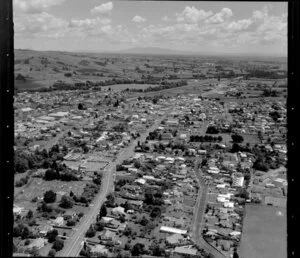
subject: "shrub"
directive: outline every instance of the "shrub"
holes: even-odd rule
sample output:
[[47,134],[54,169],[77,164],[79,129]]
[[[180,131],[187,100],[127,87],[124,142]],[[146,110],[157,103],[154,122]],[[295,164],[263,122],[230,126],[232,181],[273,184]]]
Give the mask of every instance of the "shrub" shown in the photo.
[[63,249],[64,245],[64,244],[63,240],[59,239],[57,239],[54,243],[52,247],[54,250],[59,251],[62,249]]
[[56,253],[56,250],[52,249],[51,249],[48,254],[48,257],[55,257]]
[[54,203],[56,200],[56,192],[55,194],[52,190],[48,190],[50,191],[46,191],[44,194],[44,198],[42,199],[46,202],[44,203]]
[[69,197],[71,196],[65,195],[63,196],[62,197],[59,205],[61,206],[59,207],[66,208],[72,208],[74,204],[74,202],[73,198]]

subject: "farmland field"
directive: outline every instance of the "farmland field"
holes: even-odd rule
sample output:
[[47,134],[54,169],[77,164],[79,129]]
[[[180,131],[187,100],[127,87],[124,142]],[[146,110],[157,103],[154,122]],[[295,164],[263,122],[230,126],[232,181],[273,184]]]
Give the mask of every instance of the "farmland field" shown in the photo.
[[246,258],[283,258],[287,257],[287,236],[286,232],[287,228],[286,217],[286,209],[277,207],[257,205],[246,205],[246,215],[244,223],[243,234],[241,245],[241,257]]
[[157,87],[160,85],[150,84],[118,84],[114,85],[106,86],[112,88],[114,90],[120,90],[118,91],[129,89],[145,89],[149,87]]

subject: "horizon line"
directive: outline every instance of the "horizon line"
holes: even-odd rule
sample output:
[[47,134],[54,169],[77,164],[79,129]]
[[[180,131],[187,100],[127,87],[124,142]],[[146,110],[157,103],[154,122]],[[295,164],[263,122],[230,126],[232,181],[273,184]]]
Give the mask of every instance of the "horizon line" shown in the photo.
[[[142,49],[146,49],[148,48],[172,51],[176,52],[177,51],[179,52],[178,55],[194,55],[192,54],[199,55],[225,55],[234,56],[238,55],[249,56],[260,57],[258,56],[265,57],[283,57],[287,58],[288,54],[266,53],[260,53],[234,52],[236,53],[228,52],[197,52],[181,50],[156,47],[136,47],[138,50],[138,48]],[[133,50],[136,48],[129,48],[121,50],[79,50],[81,49],[73,50],[50,50],[52,49],[46,50],[40,50],[27,48],[21,49],[23,48],[14,48],[14,50],[26,51],[47,52],[57,52],[78,53],[87,53],[92,54],[90,53],[101,54],[137,54],[142,55],[140,54],[151,55],[172,55],[172,53],[167,53],[163,54],[157,53],[143,53],[139,52],[135,53],[122,53],[124,52]],[[173,54],[176,55],[176,53]]]

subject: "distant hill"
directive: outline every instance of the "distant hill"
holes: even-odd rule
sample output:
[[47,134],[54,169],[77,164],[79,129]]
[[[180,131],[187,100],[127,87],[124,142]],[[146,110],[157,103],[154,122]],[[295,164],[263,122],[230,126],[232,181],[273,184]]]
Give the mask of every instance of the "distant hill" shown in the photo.
[[145,48],[141,47],[136,47],[138,48],[133,48],[121,51],[119,51],[119,53],[128,54],[136,54],[155,55],[198,55],[201,54],[196,52],[184,51],[176,50],[160,48],[150,47]]

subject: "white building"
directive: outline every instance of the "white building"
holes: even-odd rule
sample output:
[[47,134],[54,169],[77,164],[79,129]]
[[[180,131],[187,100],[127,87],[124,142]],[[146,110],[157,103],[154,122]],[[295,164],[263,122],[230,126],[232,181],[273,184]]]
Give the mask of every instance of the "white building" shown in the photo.
[[161,226],[160,231],[162,232],[174,234],[187,234],[187,230],[185,230],[169,227],[165,226]]
[[236,187],[242,187],[244,183],[244,176],[240,173],[233,173],[232,178],[232,185]]

